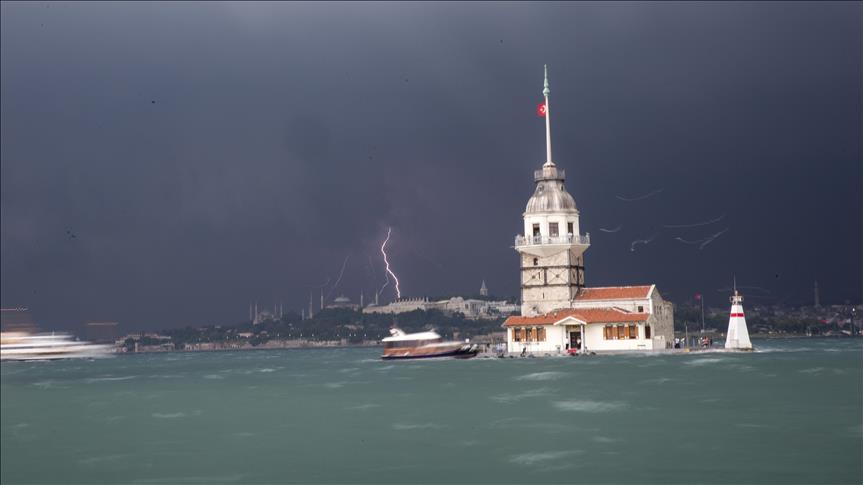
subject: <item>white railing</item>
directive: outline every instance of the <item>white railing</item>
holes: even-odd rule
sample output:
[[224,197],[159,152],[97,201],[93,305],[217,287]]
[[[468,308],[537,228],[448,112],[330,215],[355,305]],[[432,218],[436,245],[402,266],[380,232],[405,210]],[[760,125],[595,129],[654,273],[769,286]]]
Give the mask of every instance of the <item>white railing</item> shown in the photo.
[[562,180],[565,179],[565,170],[554,167],[550,167],[548,168],[540,169],[534,171],[534,180],[536,181],[550,179],[558,179]]
[[517,235],[515,238],[515,247],[534,245],[575,244],[590,245],[589,233],[584,235],[548,236],[527,236]]

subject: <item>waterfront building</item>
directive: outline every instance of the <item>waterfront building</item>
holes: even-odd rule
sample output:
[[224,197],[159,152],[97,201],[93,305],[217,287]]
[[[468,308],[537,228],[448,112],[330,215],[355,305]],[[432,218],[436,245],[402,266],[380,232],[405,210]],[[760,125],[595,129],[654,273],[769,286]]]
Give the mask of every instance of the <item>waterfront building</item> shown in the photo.
[[673,309],[671,303],[664,300],[654,285],[586,288],[584,254],[591,244],[589,234],[581,234],[579,224],[580,215],[573,197],[565,188],[565,172],[552,160],[548,77],[546,69],[543,93],[544,101],[537,112],[546,119],[546,162],[534,174],[535,190],[527,203],[523,218],[524,233],[516,236],[514,246],[520,257],[521,287],[521,315],[509,317],[505,322],[509,352],[552,353],[576,349],[584,351],[618,351],[669,349],[673,340]]
[[361,310],[365,313],[373,313],[396,314],[420,310],[425,311],[436,310],[448,315],[459,313],[463,314],[465,318],[474,320],[481,319],[493,319],[519,312],[519,305],[502,300],[495,301],[472,299],[457,296],[452,298],[432,301],[428,298],[410,298],[400,299],[386,305],[369,305]]

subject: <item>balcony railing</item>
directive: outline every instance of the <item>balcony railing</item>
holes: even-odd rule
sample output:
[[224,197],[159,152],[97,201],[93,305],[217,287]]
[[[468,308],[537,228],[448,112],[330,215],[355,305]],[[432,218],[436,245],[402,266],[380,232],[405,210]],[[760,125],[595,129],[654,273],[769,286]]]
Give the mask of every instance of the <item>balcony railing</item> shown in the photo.
[[527,236],[517,235],[515,238],[515,246],[517,247],[535,245],[549,245],[572,244],[590,245],[589,233],[584,235],[547,236]]
[[538,170],[534,171],[534,181],[545,180],[565,180],[565,170],[555,167],[548,167]]

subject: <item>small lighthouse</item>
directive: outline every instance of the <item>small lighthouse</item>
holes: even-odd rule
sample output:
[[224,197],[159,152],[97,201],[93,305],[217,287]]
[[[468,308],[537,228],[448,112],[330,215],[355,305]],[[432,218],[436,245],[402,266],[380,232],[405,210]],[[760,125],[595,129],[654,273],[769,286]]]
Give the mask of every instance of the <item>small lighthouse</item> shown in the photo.
[[739,294],[736,288],[736,280],[734,286],[734,295],[729,299],[732,305],[726,339],[725,348],[739,350],[753,350],[748,331],[742,306],[743,296]]

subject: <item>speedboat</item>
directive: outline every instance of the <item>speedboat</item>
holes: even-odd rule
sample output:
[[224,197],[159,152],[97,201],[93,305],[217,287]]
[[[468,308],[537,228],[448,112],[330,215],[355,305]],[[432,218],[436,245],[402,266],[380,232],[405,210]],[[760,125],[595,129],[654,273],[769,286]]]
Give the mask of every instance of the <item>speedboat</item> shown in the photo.
[[479,350],[477,345],[466,342],[444,341],[440,335],[433,331],[408,334],[396,328],[390,329],[391,336],[383,339],[384,352],[381,357],[386,360],[430,358],[441,357],[468,358],[475,357]]
[[25,332],[1,332],[0,337],[0,360],[4,361],[11,360],[23,361],[32,360],[49,360],[79,358],[94,358],[107,356],[113,351],[113,347],[109,345],[99,345],[83,341],[76,341],[72,335],[66,334],[32,334]]

